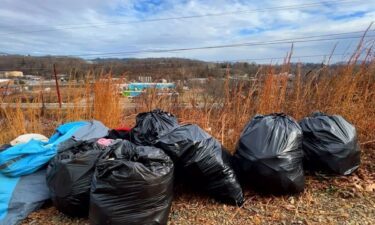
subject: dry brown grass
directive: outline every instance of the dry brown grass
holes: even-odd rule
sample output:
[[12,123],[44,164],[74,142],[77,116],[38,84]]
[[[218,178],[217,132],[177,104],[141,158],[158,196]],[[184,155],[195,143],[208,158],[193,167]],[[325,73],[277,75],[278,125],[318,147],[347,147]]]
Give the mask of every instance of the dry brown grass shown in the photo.
[[[341,114],[357,127],[361,143],[375,140],[375,60],[370,55],[371,49],[365,50],[360,42],[358,49],[346,65],[342,65],[335,68],[324,66],[306,75],[298,71],[293,79],[288,78],[290,67],[290,53],[286,58],[284,65],[278,72],[273,66],[264,67],[258,72],[258,81],[241,81],[234,84],[227,79],[224,84],[224,97],[216,97],[207,98],[204,94],[196,95],[190,95],[188,105],[181,106],[182,102],[171,98],[158,96],[152,91],[138,101],[135,110],[125,111],[126,105],[122,104],[121,97],[117,91],[117,83],[122,81],[114,81],[110,75],[100,75],[98,79],[94,79],[93,74],[88,73],[86,82],[78,86],[73,84],[63,89],[62,95],[66,105],[70,103],[71,107],[56,110],[48,110],[44,108],[23,109],[19,107],[1,109],[0,136],[0,143],[7,142],[21,133],[38,132],[49,135],[58,123],[83,119],[96,119],[101,121],[109,127],[115,127],[125,124],[129,126],[134,125],[134,118],[137,113],[155,108],[160,108],[176,114],[182,123],[197,123],[218,139],[232,151],[241,131],[248,120],[256,113],[285,112],[298,120],[316,110],[334,114]],[[42,91],[38,97],[33,99],[33,103],[40,103],[44,102],[45,95]],[[357,59],[361,56],[367,59],[366,63],[359,64]]]

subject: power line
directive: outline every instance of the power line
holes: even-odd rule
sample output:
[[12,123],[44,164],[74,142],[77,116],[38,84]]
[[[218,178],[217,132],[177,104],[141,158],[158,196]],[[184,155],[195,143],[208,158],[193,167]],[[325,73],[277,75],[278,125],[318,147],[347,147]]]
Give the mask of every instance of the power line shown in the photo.
[[[258,58],[240,59],[232,60],[228,60],[218,61],[217,63],[236,62],[240,63],[244,62],[257,61],[274,60],[281,59],[285,59],[286,57],[284,56],[282,57],[274,57]],[[291,60],[295,59],[304,58],[312,58],[321,57],[325,57],[334,56],[332,57],[339,56],[349,56],[349,54],[341,53],[343,54],[334,54],[329,53],[325,54],[309,55],[292,56],[294,55],[292,55]]]
[[2,33],[2,35],[16,34],[21,33],[33,33],[46,32],[60,30],[80,29],[87,28],[98,28],[98,26],[113,25],[135,24],[142,23],[157,22],[173,20],[191,19],[207,17],[212,17],[243,14],[249,14],[257,12],[272,11],[288,10],[297,9],[301,9],[313,7],[318,6],[329,3],[330,4],[334,3],[347,4],[351,3],[358,2],[358,0],[339,0],[337,1],[325,1],[314,3],[294,5],[288,5],[284,6],[274,7],[259,9],[249,10],[233,11],[229,12],[215,13],[199,15],[184,16],[176,17],[170,17],[154,19],[149,19],[133,21],[126,21],[122,22],[118,21],[99,23],[95,23],[75,25],[58,25],[58,27],[47,29],[34,30],[24,31],[11,32],[7,33]]
[[[318,42],[338,40],[352,39],[361,38],[365,36],[365,31],[353,31],[355,32],[334,33],[330,34],[316,35],[285,39],[280,39],[268,41],[258,42],[247,42],[231,44],[223,45],[206,46],[186,48],[162,49],[148,49],[132,51],[109,52],[105,53],[92,53],[84,54],[68,55],[63,57],[84,57],[97,56],[95,57],[101,56],[122,55],[126,55],[144,53],[158,53],[179,52],[184,51],[205,50],[225,48],[245,47],[254,46],[260,46],[280,44],[304,43],[309,42]],[[341,35],[349,35],[351,34],[361,34],[363,35],[350,36],[344,37],[334,37]],[[375,30],[371,30],[366,33],[371,33],[370,35],[366,35],[365,37],[375,37],[375,35],[372,34]],[[59,57],[59,55],[43,54],[51,57]]]
[[[132,54],[143,53],[155,53],[178,52],[184,51],[205,50],[213,49],[228,48],[241,47],[258,46],[271,45],[280,44],[290,44],[294,43],[315,42],[325,41],[340,40],[362,38],[363,36],[338,37],[332,38],[323,38],[313,39],[311,38],[324,37],[328,37],[337,35],[339,34],[329,34],[327,35],[321,35],[317,36],[303,37],[292,39],[282,39],[270,41],[262,42],[248,42],[233,44],[222,45],[206,46],[186,48],[164,49],[151,49],[147,50],[127,51],[118,52],[96,53],[87,54],[71,55],[68,56],[78,57],[101,56]],[[375,37],[375,35],[368,35],[365,37]]]

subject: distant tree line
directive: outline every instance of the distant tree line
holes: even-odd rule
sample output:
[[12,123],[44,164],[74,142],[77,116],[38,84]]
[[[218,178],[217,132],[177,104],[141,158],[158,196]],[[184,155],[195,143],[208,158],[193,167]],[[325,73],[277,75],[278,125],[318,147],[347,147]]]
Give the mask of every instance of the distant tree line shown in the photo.
[[[155,58],[137,59],[133,58],[121,59],[113,58],[86,60],[81,58],[46,56],[41,57],[14,55],[8,55],[4,56],[0,56],[0,71],[5,71],[14,70],[21,71],[25,74],[36,75],[44,77],[47,79],[52,77],[53,71],[53,64],[55,64],[59,74],[66,74],[75,79],[82,79],[90,72],[94,74],[103,74],[110,73],[116,77],[125,77],[130,80],[134,80],[141,76],[151,76],[154,81],[162,79],[173,80],[187,80],[191,78],[224,78],[229,70],[229,76],[245,76],[252,77],[260,73],[266,73],[267,69],[271,69],[277,72],[284,70],[282,65],[271,65],[242,62],[226,62],[216,63],[180,58]],[[308,71],[316,69],[322,66],[321,64],[308,63],[303,65],[291,64],[289,69],[290,73],[296,73],[299,71],[303,74],[307,74]]]

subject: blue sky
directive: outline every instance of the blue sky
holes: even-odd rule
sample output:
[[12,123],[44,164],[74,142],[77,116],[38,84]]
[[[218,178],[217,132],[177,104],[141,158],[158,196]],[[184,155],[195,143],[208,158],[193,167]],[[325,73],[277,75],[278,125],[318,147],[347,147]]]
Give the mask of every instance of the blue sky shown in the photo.
[[[81,55],[86,58],[101,57],[136,57],[140,58],[151,57],[182,57],[213,61],[240,60],[249,59],[249,61],[268,62],[273,58],[272,62],[280,62],[290,48],[291,44],[244,46],[233,48],[210,49],[156,53],[141,51],[223,45],[253,42],[261,42],[310,36],[365,30],[375,18],[375,0],[341,0],[327,0],[323,2],[311,0],[289,0],[279,1],[271,0],[257,1],[235,0],[116,0],[109,1],[95,0],[56,0],[52,1],[38,0],[0,0],[0,51],[12,54],[48,55]],[[359,39],[342,39],[337,40],[314,42],[298,42],[294,44],[294,61],[321,62],[324,55],[329,54],[337,43],[335,61],[342,61],[348,56],[339,54],[350,53]],[[206,15],[209,14],[219,14],[221,15],[192,18],[161,20],[157,19]],[[94,54],[138,51],[134,54],[98,55]],[[375,31],[370,34],[365,43],[371,43],[375,35]],[[359,36],[347,34],[338,37]],[[298,5],[301,7],[289,7]]]

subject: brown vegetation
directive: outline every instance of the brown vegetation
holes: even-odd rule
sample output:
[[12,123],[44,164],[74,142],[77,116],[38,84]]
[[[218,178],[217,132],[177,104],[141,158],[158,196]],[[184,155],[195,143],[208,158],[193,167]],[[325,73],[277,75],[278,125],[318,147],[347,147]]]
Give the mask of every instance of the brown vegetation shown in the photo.
[[[277,221],[286,221],[290,223],[297,221],[307,224],[312,221],[319,223],[333,224],[339,221],[344,222],[348,220],[355,222],[371,223],[374,213],[374,198],[366,191],[374,182],[374,173],[375,119],[375,61],[370,54],[371,50],[363,51],[361,43],[358,50],[346,64],[335,67],[323,66],[306,74],[302,74],[302,68],[298,69],[293,78],[289,77],[290,65],[287,59],[281,70],[268,66],[259,68],[257,81],[230,81],[229,75],[223,85],[223,96],[188,95],[178,100],[159,97],[153,92],[138,102],[135,109],[127,110],[121,102],[121,96],[117,94],[116,83],[109,75],[102,74],[94,83],[87,82],[74,92],[67,89],[62,93],[67,102],[77,106],[55,110],[48,110],[41,108],[23,110],[19,107],[1,109],[0,128],[1,126],[0,143],[6,143],[21,133],[34,132],[50,135],[58,124],[62,122],[83,119],[96,119],[102,121],[109,127],[124,125],[131,126],[137,113],[157,107],[174,113],[182,123],[196,123],[220,140],[229,150],[234,151],[235,145],[244,126],[251,117],[258,113],[285,112],[298,120],[316,110],[334,114],[341,114],[356,126],[361,144],[363,166],[354,176],[347,178],[335,178],[320,177],[307,179],[307,189],[304,194],[298,197],[265,197],[246,192],[248,200],[241,210],[217,204],[205,199],[187,197],[183,194],[177,196],[171,215],[171,224],[189,224],[188,219],[192,223],[216,224],[247,223],[261,224],[266,222],[271,224]],[[43,103],[42,94],[32,102]],[[366,208],[359,212],[352,208],[362,205]],[[359,57],[366,59],[359,63]],[[351,199],[350,203],[346,202],[347,198]],[[183,107],[177,107],[187,102]],[[364,52],[361,57],[360,52]]]
[[[1,124],[2,130],[7,130],[12,132],[1,132],[0,140],[3,144],[19,134],[27,132],[36,132],[45,133],[44,125],[50,121],[57,123],[81,119],[97,119],[103,121],[108,127],[115,127],[119,125],[133,125],[135,113],[155,108],[159,108],[170,111],[178,116],[181,122],[199,124],[231,149],[233,148],[245,123],[256,113],[285,112],[298,120],[316,110],[334,114],[341,114],[357,127],[361,142],[367,142],[375,139],[375,83],[375,60],[368,55],[364,56],[367,60],[358,65],[358,56],[356,52],[347,64],[333,68],[325,66],[312,71],[308,74],[301,74],[301,69],[292,77],[288,76],[290,63],[286,62],[282,69],[277,71],[274,67],[270,66],[263,67],[257,72],[258,76],[256,81],[236,80],[229,80],[229,75],[224,82],[221,95],[193,94],[189,93],[188,97],[181,97],[177,100],[158,96],[151,91],[147,96],[140,99],[134,111],[125,110],[126,106],[122,108],[121,97],[118,93],[116,84],[121,81],[111,79],[111,74],[99,74],[100,78],[92,82],[92,73],[88,73],[85,83],[80,86],[72,85],[64,89],[62,94],[64,103],[75,106],[60,110],[47,110],[43,107],[24,110],[17,108],[6,108],[1,110]],[[46,102],[47,95],[41,90],[39,96],[35,97],[29,102],[42,104]],[[52,131],[49,125],[48,134]]]

